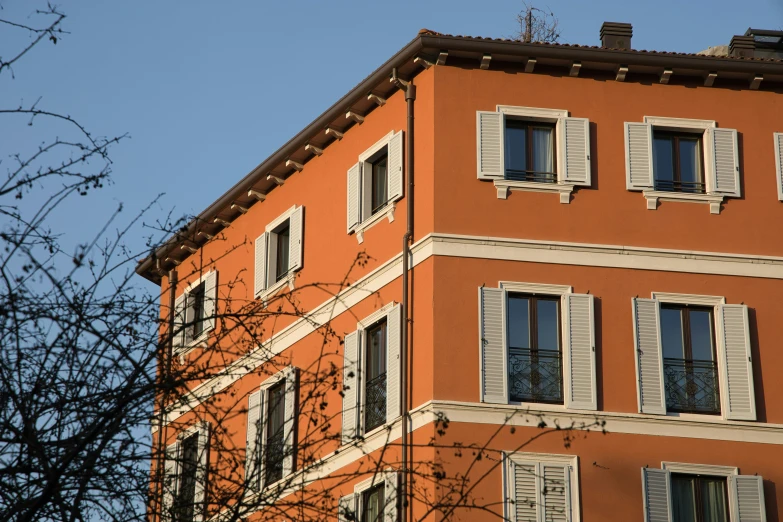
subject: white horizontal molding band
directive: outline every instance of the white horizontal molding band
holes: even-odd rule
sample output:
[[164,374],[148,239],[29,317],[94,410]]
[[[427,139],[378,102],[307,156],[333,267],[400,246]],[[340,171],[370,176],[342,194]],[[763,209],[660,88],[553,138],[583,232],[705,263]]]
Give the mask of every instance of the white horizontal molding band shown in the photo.
[[499,238],[446,234],[432,234],[423,240],[432,238],[434,255],[486,259],[504,260],[554,264],[636,269],[778,279],[783,279],[783,258],[778,257],[649,248],[639,247]]
[[[414,267],[435,255],[439,256],[518,261],[554,264],[636,269],[779,279],[783,279],[783,258],[775,257],[592,244],[513,239],[434,233],[424,237],[411,247],[410,267]],[[166,415],[165,424],[174,421],[211,396],[225,389],[272,358],[401,276],[403,271],[401,252],[341,292],[315,308],[312,312],[273,335],[264,346],[240,358],[215,377],[199,385]]]

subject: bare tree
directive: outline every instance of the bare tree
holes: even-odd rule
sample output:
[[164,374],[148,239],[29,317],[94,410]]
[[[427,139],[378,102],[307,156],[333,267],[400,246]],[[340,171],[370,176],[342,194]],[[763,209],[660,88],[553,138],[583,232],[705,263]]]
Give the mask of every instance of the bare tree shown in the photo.
[[[0,448],[0,521],[164,520],[201,511],[231,521],[252,515],[263,520],[332,520],[340,507],[335,491],[362,478],[401,469],[400,443],[388,428],[371,446],[362,436],[345,445],[340,431],[341,397],[346,392],[342,353],[345,334],[334,329],[333,317],[358,270],[371,260],[361,252],[340,281],[298,285],[263,302],[252,298],[244,271],[222,278],[217,288],[218,301],[210,316],[201,319],[176,317],[175,307],[159,307],[170,296],[164,284],[163,295],[152,295],[137,286],[134,270],[139,255],[127,246],[152,207],[123,222],[120,206],[95,236],[84,239],[73,251],[64,245],[76,232],[59,230],[52,214],[63,205],[96,191],[111,180],[110,149],[125,137],[97,138],[71,116],[41,107],[39,102],[0,108],[3,118],[17,118],[41,131],[41,144],[32,151],[1,151],[6,178],[0,184]],[[498,512],[498,507],[475,495],[476,487],[503,462],[497,436],[514,430],[522,419],[537,431],[518,431],[516,445],[520,449],[545,436],[563,436],[563,445],[604,427],[601,419],[555,427],[527,411],[510,416],[480,445],[453,439],[446,416],[438,415],[430,436],[411,443],[417,457],[408,463],[413,497],[403,500],[423,507],[423,518],[435,513],[448,520],[463,510]],[[259,465],[250,471],[245,432],[250,392],[240,385],[244,379],[257,383],[292,365],[296,362],[297,410],[295,437],[267,444]],[[49,4],[24,23],[0,19],[0,25],[19,33],[22,44],[9,58],[0,58],[0,75],[12,75],[14,64],[67,34],[62,28],[66,15]],[[207,423],[209,456],[192,472],[209,480],[198,507],[182,493],[187,488],[169,472],[191,465],[183,451],[171,456],[166,451],[182,432]],[[180,280],[199,276],[247,245],[231,243],[220,233],[212,239],[221,253],[210,260],[194,256],[176,270]],[[186,237],[185,221],[169,214],[146,223],[147,256],[168,236]],[[270,340],[295,322],[311,329],[305,356],[277,352]],[[201,349],[185,351],[178,339],[204,319],[211,320],[215,330]],[[351,451],[360,456],[352,467],[334,471],[330,460],[339,452]],[[291,459],[291,470],[271,487],[260,487],[269,478],[281,459]],[[199,395],[205,383],[227,382],[220,393]],[[66,124],[68,131],[50,134],[49,120]],[[349,508],[342,509],[347,521],[356,518]],[[314,309],[315,298],[330,304]]]
[[519,28],[512,38],[525,43],[557,43],[560,37],[559,23],[558,19],[550,8],[542,9],[523,1],[523,8],[516,16],[516,20]]

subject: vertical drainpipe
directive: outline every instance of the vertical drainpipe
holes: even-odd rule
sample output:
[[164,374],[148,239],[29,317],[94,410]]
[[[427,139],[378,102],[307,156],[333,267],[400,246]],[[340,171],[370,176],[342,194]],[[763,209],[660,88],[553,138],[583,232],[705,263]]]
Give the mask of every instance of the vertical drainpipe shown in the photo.
[[[153,512],[152,520],[162,520],[163,498],[164,493],[163,489],[165,468],[164,469],[165,460],[164,435],[165,405],[167,404],[168,388],[159,388],[156,393],[161,393],[158,408],[158,415],[157,424],[158,430],[157,445],[159,452],[156,464],[159,479],[155,484],[155,498],[157,502],[157,510]],[[175,320],[176,290],[178,279],[176,269],[168,272],[169,292],[169,316],[167,320],[169,335],[161,354],[161,367],[159,371],[163,372],[158,377],[158,383],[165,383],[171,372],[171,363],[173,355],[173,351]]]
[[[406,155],[407,188],[406,192],[407,214],[407,230],[403,237],[402,316],[403,314],[401,337],[402,341],[401,360],[402,445],[401,492],[402,490],[401,522],[406,522],[409,509],[412,509],[409,493],[410,486],[408,474],[409,446],[408,392],[409,386],[408,380],[409,350],[412,351],[413,340],[409,338],[409,308],[409,284],[408,279],[410,248],[413,238],[414,212],[414,104],[416,97],[416,86],[411,82],[407,83],[399,82],[404,90],[407,109]],[[393,71],[393,80],[396,79],[396,67]]]

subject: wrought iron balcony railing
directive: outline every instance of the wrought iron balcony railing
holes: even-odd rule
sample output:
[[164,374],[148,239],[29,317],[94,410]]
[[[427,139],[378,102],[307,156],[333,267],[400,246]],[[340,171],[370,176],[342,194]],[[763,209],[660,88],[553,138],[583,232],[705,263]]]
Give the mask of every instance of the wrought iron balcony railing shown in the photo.
[[717,364],[713,361],[697,361],[684,359],[664,358],[664,379],[666,402],[668,411],[681,412],[720,414],[720,403]]
[[278,430],[278,432],[267,438],[266,444],[264,448],[264,460],[265,484],[271,484],[283,478],[283,463],[286,450],[284,440],[284,434],[283,430]]
[[545,350],[535,351],[527,349],[510,348],[508,369],[509,373],[509,389],[511,400],[523,402],[534,402],[563,403],[562,382],[562,358],[559,351],[551,351]]
[[386,374],[385,372],[368,381],[366,385],[365,396],[365,430],[366,432],[384,424],[386,421],[386,405],[387,397]]

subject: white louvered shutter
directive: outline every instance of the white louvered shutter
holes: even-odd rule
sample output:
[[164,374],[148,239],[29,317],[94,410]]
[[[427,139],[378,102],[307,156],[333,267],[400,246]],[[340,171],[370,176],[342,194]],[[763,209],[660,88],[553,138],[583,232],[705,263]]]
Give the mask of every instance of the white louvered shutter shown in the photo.
[[571,515],[570,492],[570,466],[561,464],[540,463],[539,489],[540,497],[539,504],[542,506],[543,516],[542,520],[549,522],[570,522],[572,519]]
[[386,422],[391,423],[401,415],[401,359],[400,361],[402,347],[401,336],[401,314],[402,309],[401,305],[396,305],[387,314],[387,367]]
[[403,194],[403,132],[401,131],[393,135],[388,145],[388,201],[395,201],[401,198]]
[[712,155],[712,162],[713,188],[714,192],[725,194],[729,196],[740,197],[739,163],[737,131],[733,129],[714,128],[707,130],[706,134],[711,143]]
[[559,181],[584,186],[591,186],[590,141],[589,120],[585,118],[561,118],[560,123],[563,139],[563,162],[562,176]]
[[624,122],[624,126],[626,158],[626,184],[628,190],[642,190],[654,187],[652,141],[652,126],[646,123],[632,122]]
[[672,522],[672,516],[670,476],[670,471],[659,469],[642,468],[642,474],[643,494],[645,522]]
[[303,244],[304,208],[299,206],[291,215],[289,219],[289,263],[288,270],[291,272],[301,269],[303,262]]
[[214,330],[216,325],[218,278],[218,272],[214,270],[207,274],[205,279],[204,306],[204,330],[209,331]]
[[651,299],[632,298],[633,310],[638,399],[639,412],[666,415],[666,410],[663,377],[662,350],[660,327],[660,320],[659,301]]
[[353,332],[345,336],[344,345],[343,397],[342,412],[342,444],[350,443],[357,436],[359,385],[359,341],[360,337],[359,332]]
[[477,111],[477,145],[478,179],[504,179],[504,113]]
[[297,405],[298,389],[298,372],[296,368],[292,367],[288,367],[284,372],[285,385],[284,392],[284,415],[283,438],[284,442],[283,477],[287,476],[294,471],[296,464],[296,443],[297,413],[296,409]]
[[208,423],[203,422],[200,427],[198,433],[198,462],[196,472],[196,481],[194,499],[194,522],[201,522],[205,519],[205,515],[207,496],[207,487],[209,456],[209,446],[210,428]]
[[339,498],[338,506],[338,522],[354,522],[358,520],[356,509],[356,494],[350,494]]
[[572,409],[597,410],[597,396],[595,366],[594,300],[592,295],[584,294],[566,294],[563,299],[564,305],[565,330],[564,335],[564,364],[565,406]]
[[184,346],[184,338],[185,334],[184,330],[185,320],[185,309],[187,294],[184,293],[175,299],[174,320],[174,330],[172,333],[174,337],[173,340],[174,351]]
[[721,379],[723,381],[722,396],[724,407],[724,413],[727,419],[738,420],[756,420],[754,387],[747,305],[718,305],[718,333],[720,341],[722,365],[720,365],[722,374]]
[[264,393],[260,390],[250,394],[248,401],[248,412],[246,436],[246,447],[245,480],[248,488],[252,491],[257,491],[259,483],[258,476],[259,470],[260,448],[260,433],[259,429],[263,408],[263,399]]
[[766,522],[766,512],[762,477],[756,476],[733,475],[729,477],[729,485],[732,509],[733,513],[731,518],[732,522]]
[[538,466],[534,463],[521,463],[510,461],[510,493],[512,497],[509,511],[511,515],[510,519],[515,522],[526,522],[538,520],[538,502],[539,498],[537,484]]
[[173,521],[171,510],[177,494],[178,478],[178,465],[180,445],[179,440],[166,447],[165,453],[163,490],[162,507],[162,517],[164,521],[169,522]]
[[505,345],[506,339],[506,292],[502,289],[481,287],[479,291],[480,330],[481,384],[481,402],[504,404],[508,403],[507,353]]
[[362,186],[361,177],[362,163],[358,162],[347,171],[347,229],[348,233],[352,232],[355,227],[361,222],[361,193]]
[[399,484],[399,477],[398,473],[395,472],[386,474],[384,489],[384,513],[383,522],[398,522],[399,504],[398,492]]
[[773,133],[776,168],[776,177],[778,196],[779,200],[783,201],[783,133]]
[[257,297],[266,289],[266,277],[267,261],[266,256],[269,233],[265,232],[256,239],[254,247],[255,251],[254,296]]

